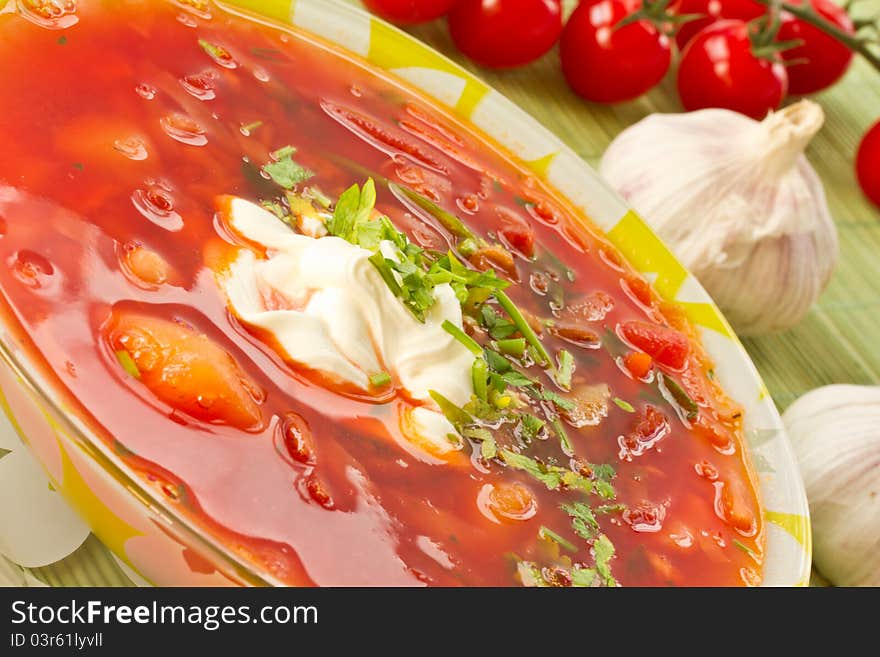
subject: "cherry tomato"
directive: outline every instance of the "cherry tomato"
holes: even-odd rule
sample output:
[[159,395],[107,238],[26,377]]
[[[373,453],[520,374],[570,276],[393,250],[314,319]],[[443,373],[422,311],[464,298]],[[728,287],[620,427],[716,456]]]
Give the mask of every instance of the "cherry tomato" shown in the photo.
[[524,65],[540,57],[550,50],[559,38],[562,28],[561,0],[458,0],[448,17],[449,28],[452,39],[460,51],[478,64],[493,68],[508,68]]
[[857,157],[857,170],[859,182],[865,194],[874,204],[880,207],[880,121],[867,132],[861,143]]
[[786,95],[788,86],[787,74],[780,55],[776,52],[767,59],[757,57],[753,52],[747,23],[740,20],[722,20],[703,29],[688,45],[682,55],[678,75],[678,91],[684,107],[689,111],[714,107],[734,110],[758,120],[763,119],[769,111],[777,109]]
[[369,10],[385,19],[398,24],[416,24],[431,21],[447,14],[455,3],[456,0],[364,0],[364,3]]
[[684,23],[680,28],[676,36],[676,42],[682,51],[693,37],[704,28],[721,19],[736,19],[747,21],[760,17],[766,12],[766,7],[752,0],[679,0],[672,5],[672,11],[678,15],[703,15],[704,17]]
[[669,70],[671,59],[670,40],[650,22],[642,20],[617,28],[619,23],[642,6],[641,0],[598,0],[594,2],[582,2],[571,16],[563,32],[560,49],[563,71],[568,82],[575,92],[593,102],[613,103],[630,100],[643,94],[658,84]]
[[[784,11],[781,26],[777,37],[779,41],[803,40],[803,45],[782,52],[782,56],[788,63],[789,93],[797,95],[811,94],[829,87],[839,80],[847,71],[853,58],[853,53],[849,48],[824,32]],[[844,32],[851,34],[855,33],[853,21],[844,9],[830,0],[810,0],[813,8],[819,16]],[[794,5],[802,5],[804,0],[786,0]]]

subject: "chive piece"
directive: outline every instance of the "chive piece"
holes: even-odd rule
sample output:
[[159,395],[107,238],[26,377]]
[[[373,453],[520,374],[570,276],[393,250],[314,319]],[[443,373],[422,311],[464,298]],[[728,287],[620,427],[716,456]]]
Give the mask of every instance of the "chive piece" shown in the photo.
[[229,53],[222,47],[207,41],[203,39],[199,39],[198,42],[199,46],[212,58],[216,60],[228,60],[230,57]]
[[474,391],[476,395],[481,401],[488,401],[488,366],[486,362],[483,358],[478,357],[474,361],[472,367],[472,379]]
[[240,129],[241,133],[245,136],[250,136],[251,133],[263,125],[263,121],[258,120],[248,124],[242,125]]
[[128,374],[134,378],[140,378],[141,376],[139,369],[129,353],[124,350],[116,351],[116,356],[120,364],[127,374]]
[[496,344],[498,351],[503,354],[513,356],[517,358],[522,358],[525,352],[526,346],[526,342],[525,338],[516,338],[512,339],[498,340]]
[[732,542],[734,546],[735,546],[747,554],[754,557],[755,555],[753,551],[747,546],[743,543],[736,539],[733,539]]
[[556,379],[559,385],[566,390],[570,390],[574,368],[574,360],[571,353],[563,349],[558,353],[558,367]]
[[381,388],[386,386],[391,383],[392,379],[389,373],[385,372],[379,372],[370,376],[369,379],[371,385],[376,388]]
[[520,332],[529,344],[534,347],[544,363],[546,363],[552,368],[553,364],[549,355],[538,337],[514,303],[503,291],[497,290],[494,295],[501,306],[510,317]]
[[634,413],[635,411],[634,407],[628,402],[620,398],[616,397],[612,401],[619,407],[623,410],[629,413]]
[[387,286],[389,287],[394,295],[398,297],[401,295],[402,291],[393,273],[388,261],[379,250],[367,259],[376,267]]
[[481,346],[461,329],[448,320],[444,320],[442,324],[442,328],[472,353],[476,356],[482,356],[483,350]]
[[540,526],[538,534],[540,539],[551,540],[566,549],[572,552],[577,552],[577,547],[572,543],[560,535],[545,526]]
[[437,391],[430,390],[429,394],[444,415],[457,429],[473,422],[472,416],[466,411],[456,405]]
[[699,413],[699,407],[696,403],[681,386],[677,381],[660,373],[660,379],[661,385],[665,387],[679,406],[685,411],[688,420],[694,420]]
[[564,453],[568,456],[574,456],[574,451],[570,439],[562,423],[561,419],[557,416],[552,422],[554,430],[559,438],[561,447]]
[[444,228],[457,237],[464,239],[478,240],[476,236],[459,218],[445,210],[427,198],[415,191],[392,182],[388,182],[388,187],[393,194],[399,198],[402,195],[433,216]]

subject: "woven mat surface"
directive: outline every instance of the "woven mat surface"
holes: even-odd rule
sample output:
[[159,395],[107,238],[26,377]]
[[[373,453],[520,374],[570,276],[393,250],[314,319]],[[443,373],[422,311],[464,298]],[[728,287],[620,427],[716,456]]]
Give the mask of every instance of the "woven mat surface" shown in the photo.
[[[833,383],[880,384],[880,243],[880,212],[863,199],[855,178],[853,163],[860,137],[871,124],[880,118],[880,74],[858,59],[842,83],[815,98],[826,110],[827,123],[810,147],[807,155],[822,178],[840,234],[841,252],[839,268],[825,293],[802,324],[785,333],[746,340],[745,344],[781,411],[812,388]],[[479,69],[469,64],[453,47],[443,22],[410,29],[413,34],[470,69],[552,130],[590,164],[596,165],[607,146],[621,130],[653,112],[681,112],[671,79],[638,101],[615,106],[586,104],[569,90],[561,74],[555,51],[533,65],[517,70],[498,73]],[[91,536],[78,551],[60,563],[31,571],[48,585],[129,585],[129,580],[98,541]],[[859,6],[860,15],[880,11],[880,0],[867,0]],[[566,0],[567,9],[571,11],[575,0]]]

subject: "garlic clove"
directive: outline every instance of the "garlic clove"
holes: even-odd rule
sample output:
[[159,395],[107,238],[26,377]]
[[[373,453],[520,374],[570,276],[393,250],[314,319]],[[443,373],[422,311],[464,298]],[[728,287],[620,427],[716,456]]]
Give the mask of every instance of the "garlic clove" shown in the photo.
[[599,171],[659,234],[710,293],[740,334],[757,334],[789,328],[803,318],[829,282],[838,258],[838,239],[821,182],[802,152],[821,127],[825,116],[819,105],[805,99],[758,122],[737,113],[718,109],[671,115],[654,114],[626,130],[607,148]]
[[813,531],[814,563],[818,570],[833,583],[840,586],[880,586],[880,386],[831,385],[810,392],[795,402],[783,415],[803,477],[809,502]]

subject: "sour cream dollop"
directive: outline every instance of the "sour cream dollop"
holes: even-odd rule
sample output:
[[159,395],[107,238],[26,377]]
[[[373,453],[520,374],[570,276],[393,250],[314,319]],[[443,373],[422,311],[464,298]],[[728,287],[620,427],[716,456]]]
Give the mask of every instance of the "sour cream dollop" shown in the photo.
[[[437,456],[457,449],[447,436],[455,431],[430,398],[429,391],[435,390],[459,406],[468,403],[473,393],[471,371],[474,355],[441,327],[445,320],[462,329],[462,310],[452,288],[446,284],[434,287],[435,304],[427,311],[425,322],[419,322],[392,292],[369,260],[371,252],[333,236],[317,238],[295,233],[270,212],[255,204],[236,197],[223,201],[227,223],[237,234],[266,248],[266,259],[249,249],[242,249],[226,271],[217,275],[233,312],[243,323],[271,334],[284,359],[369,393],[371,376],[387,371],[415,403],[400,423],[404,434],[416,432],[413,442]],[[381,245],[388,258],[393,256],[391,243]]]

